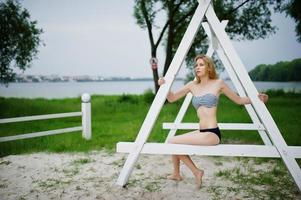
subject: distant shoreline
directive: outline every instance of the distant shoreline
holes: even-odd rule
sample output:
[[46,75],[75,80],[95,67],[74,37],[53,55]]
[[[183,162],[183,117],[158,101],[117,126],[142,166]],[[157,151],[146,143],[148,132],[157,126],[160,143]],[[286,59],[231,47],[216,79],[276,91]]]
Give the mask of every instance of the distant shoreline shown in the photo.
[[[149,89],[154,90],[154,80],[148,80],[144,79],[140,80],[136,79],[134,80],[114,80],[92,81],[85,81],[51,82],[38,82],[10,83],[7,88],[5,85],[0,86],[0,96],[5,97],[33,98],[66,98],[77,97],[84,93],[88,93],[92,95],[110,95],[133,94],[142,94]],[[281,89],[285,91],[290,91],[301,92],[301,82],[253,82],[258,91],[265,91],[269,89]],[[182,87],[185,83],[180,79],[176,79],[173,83],[171,90],[175,91]],[[235,90],[234,84],[230,81],[225,81],[229,86],[231,88]]]
[[[21,82],[23,81],[9,82],[12,83],[70,83],[75,82],[73,83],[80,82],[100,82],[139,82],[143,81],[147,82],[149,81],[153,81],[153,79],[151,78],[147,79],[123,79],[105,80],[85,80],[67,81],[31,81],[27,81]],[[255,82],[278,83],[301,83],[301,81],[251,81],[255,83]],[[175,81],[185,81],[185,79],[183,78],[176,78]],[[223,79],[226,81],[232,81],[229,79]]]
[[[69,81],[34,81],[32,82],[28,81],[20,82],[22,81],[16,82],[9,82],[12,83],[18,83],[16,84],[21,83],[64,83],[81,82],[130,82],[128,81],[133,82],[139,82],[144,81],[146,82],[153,81],[153,79],[121,79],[119,80],[94,80],[96,81],[90,80],[85,80]],[[184,79],[180,78],[176,79],[174,80],[176,81],[184,81]]]
[[[82,76],[73,76],[75,77],[67,76],[35,76],[30,75],[26,76],[18,76],[15,81],[9,83],[36,83],[49,82],[47,83],[56,82],[62,82],[60,83],[67,82],[112,82],[139,81],[153,81],[153,78],[141,78],[121,77],[104,77],[96,76],[98,77]],[[186,79],[182,78],[177,78],[174,80],[179,81],[183,81]]]

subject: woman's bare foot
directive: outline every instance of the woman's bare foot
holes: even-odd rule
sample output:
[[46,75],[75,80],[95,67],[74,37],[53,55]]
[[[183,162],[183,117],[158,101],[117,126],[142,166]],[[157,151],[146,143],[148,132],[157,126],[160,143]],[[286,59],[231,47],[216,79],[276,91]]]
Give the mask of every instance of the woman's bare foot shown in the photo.
[[204,174],[204,172],[205,171],[201,170],[195,175],[196,184],[196,188],[199,189],[201,188],[202,182],[202,178]]
[[184,179],[180,176],[182,175],[171,175],[166,177],[168,178],[167,179],[171,180],[180,181]]

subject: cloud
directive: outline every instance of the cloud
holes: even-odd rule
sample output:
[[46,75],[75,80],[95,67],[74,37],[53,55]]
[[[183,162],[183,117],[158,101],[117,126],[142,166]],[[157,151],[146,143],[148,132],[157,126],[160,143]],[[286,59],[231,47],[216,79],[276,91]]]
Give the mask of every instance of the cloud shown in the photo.
[[[44,29],[44,33],[42,37],[47,46],[40,48],[40,52],[37,59],[32,63],[33,67],[25,72],[28,74],[47,74],[78,75],[83,74],[92,75],[117,76],[151,77],[152,73],[149,65],[150,53],[149,39],[146,31],[141,29],[135,24],[135,20],[133,16],[132,17],[134,1],[105,1],[91,0],[93,1],[67,0],[61,1],[57,0],[33,1],[25,0],[22,4],[28,9],[33,19],[38,21],[38,26]],[[238,42],[233,42],[238,53],[248,70],[261,63],[273,63],[282,60],[289,60],[297,57],[301,57],[300,44],[295,41],[294,24],[291,19],[287,19],[283,15],[272,18],[279,27],[277,34],[265,40]],[[163,69],[164,59],[164,47],[160,47],[158,51],[159,65],[160,74]],[[188,72],[184,69],[181,73],[182,78]]]

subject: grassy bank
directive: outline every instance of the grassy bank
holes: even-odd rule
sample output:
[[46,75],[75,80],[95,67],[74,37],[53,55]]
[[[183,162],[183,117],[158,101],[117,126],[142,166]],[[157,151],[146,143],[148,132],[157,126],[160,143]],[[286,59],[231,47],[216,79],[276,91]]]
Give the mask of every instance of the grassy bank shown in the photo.
[[[80,132],[34,138],[0,143],[0,156],[15,154],[36,152],[41,151],[60,152],[85,151],[103,149],[114,150],[116,143],[120,141],[134,141],[152,101],[152,94],[146,93],[142,95],[99,96],[92,96],[92,139],[89,141],[83,140]],[[286,141],[289,145],[301,145],[301,133],[300,129],[301,119],[301,95],[292,93],[284,93],[280,91],[270,92],[270,99],[267,106],[284,137]],[[81,103],[80,98],[58,99],[51,100],[40,99],[0,98],[0,118],[5,118],[56,113],[73,112],[80,111]],[[0,124],[0,136],[5,136],[71,127],[81,125],[81,117],[67,118],[5,124]],[[218,117],[218,122],[251,122],[249,117],[243,106],[236,105],[223,96],[221,96],[219,104]],[[163,142],[168,133],[168,130],[162,130],[162,122],[173,122],[181,105],[182,101],[180,101],[172,104],[166,103],[162,110],[150,136],[149,141]],[[260,137],[256,131],[222,131],[223,139],[223,143],[255,143],[262,144]],[[185,122],[197,122],[197,117],[194,109],[191,105],[184,119]],[[178,131],[179,134],[187,131]]]

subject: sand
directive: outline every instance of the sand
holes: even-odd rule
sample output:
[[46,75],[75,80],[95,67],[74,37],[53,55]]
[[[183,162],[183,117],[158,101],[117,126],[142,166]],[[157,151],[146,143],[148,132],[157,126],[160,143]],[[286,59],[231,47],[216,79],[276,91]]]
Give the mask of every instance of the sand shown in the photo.
[[[127,186],[123,188],[115,184],[120,171],[126,158],[127,154],[112,153],[104,151],[94,151],[87,153],[38,153],[23,155],[13,155],[0,158],[0,199],[11,200],[20,199],[64,199],[68,200],[73,199],[148,199],[183,199],[187,200],[206,199],[239,199],[253,199],[252,194],[248,191],[239,190],[240,186],[226,179],[216,175],[218,172],[244,165],[246,162],[239,159],[215,157],[211,157],[193,156],[192,158],[199,167],[205,171],[203,182],[201,189],[195,189],[195,181],[193,176],[186,166],[181,165],[182,175],[185,179],[180,182],[165,179],[171,172],[171,166],[170,156],[158,155],[141,155],[129,180]],[[268,166],[262,164],[256,168],[267,168]],[[261,186],[255,189],[259,191],[266,189]],[[248,164],[254,166],[254,163],[250,162]],[[295,197],[300,198],[300,195]]]

